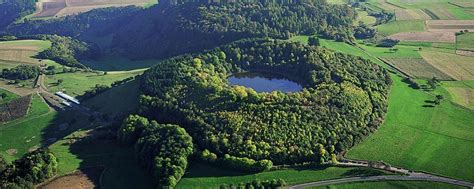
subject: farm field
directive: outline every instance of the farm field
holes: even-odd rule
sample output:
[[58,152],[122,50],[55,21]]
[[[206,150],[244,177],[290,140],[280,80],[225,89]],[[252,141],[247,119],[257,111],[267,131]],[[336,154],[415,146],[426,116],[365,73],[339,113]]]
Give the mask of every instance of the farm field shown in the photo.
[[423,42],[430,42],[449,43],[456,43],[456,38],[455,33],[451,32],[401,32],[389,36],[388,38],[395,39],[402,41]]
[[449,93],[453,101],[458,104],[471,109],[474,110],[474,81],[455,81],[453,82],[443,82],[443,86]]
[[[144,70],[132,70],[134,71],[112,72],[108,72],[107,75],[94,73],[85,72],[67,73],[63,73],[47,76],[46,79],[45,84],[47,84],[48,88],[51,92],[64,91],[68,94],[74,96],[78,96],[84,94],[84,92],[94,87],[98,84],[105,85],[109,85],[116,81],[122,80],[131,77],[141,74]],[[57,84],[58,80],[63,80],[63,83]]]
[[457,49],[464,50],[474,51],[474,33],[472,32],[468,33],[465,33],[457,36],[456,39]]
[[55,17],[59,17],[77,14],[89,11],[93,9],[111,7],[117,7],[134,5],[139,6],[149,6],[158,2],[155,0],[91,0],[42,0],[38,3],[39,9],[32,17],[34,18]]
[[[347,156],[354,159],[365,159],[377,161],[382,160],[394,166],[399,166],[411,169],[425,171],[456,178],[472,181],[474,180],[474,163],[472,157],[474,154],[474,140],[472,120],[474,119],[474,113],[467,109],[452,104],[450,100],[443,101],[440,105],[432,107],[428,102],[434,99],[433,95],[424,91],[411,89],[407,84],[403,83],[399,77],[393,76],[394,83],[390,95],[388,112],[384,124],[380,127],[378,131],[348,151]],[[447,91],[442,88],[438,87],[435,93],[448,96]]]
[[474,57],[463,56],[445,52],[433,51],[424,50],[420,52],[421,56],[430,64],[434,67],[443,72],[451,77],[456,80],[474,80],[474,66],[473,61],[474,63]]
[[365,168],[352,168],[330,167],[325,168],[309,167],[291,168],[279,170],[269,171],[254,174],[224,169],[204,163],[197,162],[193,162],[186,173],[178,184],[176,188],[181,189],[195,189],[218,188],[223,184],[229,185],[232,184],[234,185],[242,183],[251,182],[257,179],[261,181],[282,178],[290,185],[316,181],[340,178],[347,177],[367,175],[372,175],[387,174],[382,172],[372,170]]
[[332,185],[317,187],[310,187],[310,189],[357,189],[361,188],[370,189],[376,189],[380,188],[387,189],[413,188],[422,189],[462,189],[466,187],[464,187],[442,183],[435,182],[415,181],[382,181],[378,182],[366,182],[354,183],[342,184]]
[[446,0],[369,0],[368,2],[371,6],[375,6],[381,9],[388,11],[393,11],[396,13],[401,10],[400,15],[397,15],[397,20],[410,19],[419,19],[423,17],[427,19],[457,19],[461,20],[466,19],[474,19],[474,15],[471,11],[469,6],[474,2],[471,0],[462,0],[458,1]]
[[462,30],[473,30],[474,28],[474,20],[427,20],[426,23],[427,30],[430,31],[450,32],[458,32]]
[[51,46],[51,42],[47,41],[35,40],[19,40],[17,41],[8,41],[0,42],[0,69],[7,68],[11,68],[16,66],[19,64],[39,64],[38,59],[33,58],[37,53],[46,49]]
[[420,9],[397,9],[399,10],[395,10],[396,21],[397,20],[427,20],[432,19],[429,15]]
[[419,58],[384,58],[385,61],[391,64],[399,69],[416,78],[423,79],[430,79],[434,77],[435,77],[442,80],[451,80],[453,79],[449,76],[440,71],[428,63],[423,59]]

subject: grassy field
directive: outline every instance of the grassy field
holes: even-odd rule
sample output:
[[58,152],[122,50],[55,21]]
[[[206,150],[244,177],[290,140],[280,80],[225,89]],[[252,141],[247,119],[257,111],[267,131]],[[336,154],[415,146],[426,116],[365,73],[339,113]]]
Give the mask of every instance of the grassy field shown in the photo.
[[390,35],[402,32],[404,32],[425,31],[426,30],[425,26],[424,21],[420,20],[404,20],[400,21],[395,21],[380,25],[376,27],[379,33],[383,36],[390,36]]
[[362,188],[367,189],[400,189],[404,188],[409,189],[407,188],[428,189],[461,189],[465,187],[436,182],[414,181],[382,181],[378,182],[363,182],[357,183],[341,184],[325,186],[317,187],[309,187],[312,189],[358,189]]
[[[109,85],[116,81],[122,80],[131,77],[141,74],[144,70],[132,70],[134,71],[112,72],[108,72],[107,75],[87,72],[66,73],[62,73],[54,75],[47,76],[45,81],[48,88],[51,92],[64,91],[68,94],[74,96],[82,95],[85,91],[90,89],[94,87],[98,84],[105,85]],[[60,79],[64,81],[59,84],[57,83]]]
[[460,49],[465,50],[469,50],[474,51],[474,33],[470,32],[472,33],[467,33],[460,35],[457,36],[456,39],[457,48]]
[[348,158],[375,160],[382,160],[389,163],[394,166],[399,166],[411,169],[426,171],[434,173],[470,181],[474,181],[474,159],[471,158],[474,156],[474,126],[471,121],[474,120],[474,112],[451,103],[448,92],[439,86],[435,93],[442,94],[448,99],[444,101],[439,105],[433,106],[429,101],[434,99],[433,95],[423,91],[411,89],[406,84],[401,81],[399,77],[393,76],[394,84],[390,94],[389,107],[385,122],[378,131],[370,136],[360,144],[352,148],[347,154]]
[[364,168],[343,168],[337,167],[317,168],[305,167],[284,169],[253,174],[224,169],[207,164],[197,162],[199,163],[192,163],[185,175],[178,184],[176,188],[196,189],[219,188],[220,185],[224,184],[228,185],[232,184],[235,185],[241,183],[251,182],[256,179],[261,180],[268,180],[282,178],[290,185],[292,185],[309,182],[339,178],[357,176],[387,174],[382,172],[372,170]]
[[376,18],[372,16],[369,16],[367,12],[361,10],[357,10],[358,16],[355,22],[355,24],[359,25],[357,24],[360,22],[362,22],[366,24],[367,25],[372,25],[376,23]]

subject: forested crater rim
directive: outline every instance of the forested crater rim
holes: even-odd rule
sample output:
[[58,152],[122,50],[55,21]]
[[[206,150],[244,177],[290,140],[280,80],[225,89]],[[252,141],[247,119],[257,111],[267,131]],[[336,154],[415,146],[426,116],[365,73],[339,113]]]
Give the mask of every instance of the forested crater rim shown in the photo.
[[[276,164],[288,164],[304,162],[328,162],[338,154],[359,142],[378,128],[383,121],[387,109],[389,89],[392,82],[387,71],[366,59],[335,52],[324,48],[305,45],[299,43],[268,39],[247,39],[213,49],[204,53],[185,55],[163,61],[145,72],[141,78],[141,114],[158,122],[180,124],[193,137],[193,141],[200,150],[208,150],[220,157],[227,155],[258,160],[270,160]],[[296,77],[306,82],[302,91],[294,93],[273,92],[269,93],[259,93],[247,87],[229,85],[227,79],[228,74],[242,72],[249,70],[266,70]]]

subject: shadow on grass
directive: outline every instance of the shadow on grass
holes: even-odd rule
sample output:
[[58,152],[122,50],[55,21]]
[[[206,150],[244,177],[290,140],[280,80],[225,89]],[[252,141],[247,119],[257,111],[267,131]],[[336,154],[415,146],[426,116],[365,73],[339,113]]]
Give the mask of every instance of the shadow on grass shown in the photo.
[[373,176],[384,175],[385,173],[385,172],[378,170],[371,169],[365,168],[358,168],[354,169],[351,169],[341,175],[345,177],[349,177],[364,176],[362,177]]
[[[59,164],[58,165],[59,172],[58,176],[78,171],[87,176],[96,188],[152,188],[151,178],[140,167],[135,159],[133,147],[124,147],[117,144],[115,139],[116,133],[112,127],[104,127],[101,125],[90,116],[78,112],[72,109],[59,111],[49,125],[42,130],[42,146],[50,146],[51,151],[57,156]],[[89,171],[101,166],[104,170],[99,174],[95,171]],[[78,186],[68,186],[68,188],[80,187]],[[72,182],[70,184],[78,184]]]

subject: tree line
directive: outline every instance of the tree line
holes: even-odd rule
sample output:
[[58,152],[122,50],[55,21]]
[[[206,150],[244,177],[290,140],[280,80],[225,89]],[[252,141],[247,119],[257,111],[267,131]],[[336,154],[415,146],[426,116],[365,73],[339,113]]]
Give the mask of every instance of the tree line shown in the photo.
[[16,160],[12,163],[8,163],[1,155],[0,158],[0,188],[34,188],[35,185],[40,183],[52,177],[56,174],[57,170],[58,163],[56,157],[46,148],[41,148],[34,151],[28,153],[21,158]]
[[[89,43],[95,52],[109,53],[135,59],[157,58],[162,59],[190,52],[198,52],[244,38],[257,37],[269,37],[281,39],[287,39],[295,35],[319,35],[329,38],[354,44],[354,29],[353,22],[357,15],[356,11],[352,8],[344,5],[332,5],[323,0],[271,1],[247,0],[249,1],[224,1],[205,3],[198,1],[185,1],[178,3],[174,6],[167,6],[164,2],[147,9],[140,9],[135,7],[115,8],[96,10],[74,16],[70,16],[63,18],[44,20],[34,20],[19,24],[14,24],[8,27],[6,34],[21,36],[25,35],[48,34],[54,34],[72,37]],[[98,39],[109,39],[111,36],[112,43]]]
[[194,151],[194,149],[191,136],[182,128],[176,125],[164,124],[159,124],[154,121],[150,122],[146,118],[135,115],[131,115],[123,121],[122,125],[118,131],[118,140],[122,143],[128,145],[134,145],[135,149],[135,154],[142,167],[151,174],[159,188],[173,188],[179,181],[184,174],[188,164],[188,158]]

